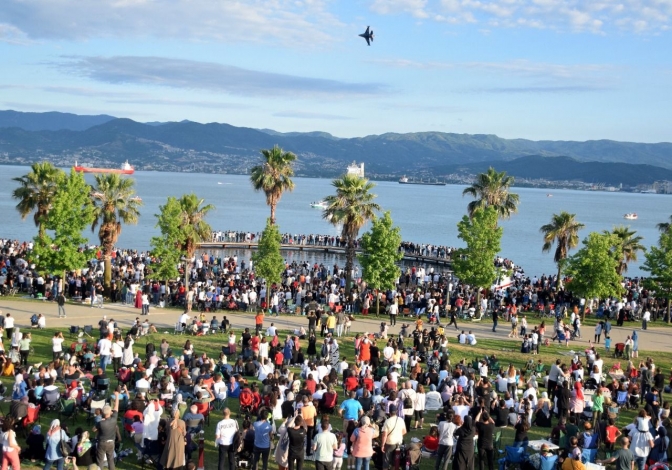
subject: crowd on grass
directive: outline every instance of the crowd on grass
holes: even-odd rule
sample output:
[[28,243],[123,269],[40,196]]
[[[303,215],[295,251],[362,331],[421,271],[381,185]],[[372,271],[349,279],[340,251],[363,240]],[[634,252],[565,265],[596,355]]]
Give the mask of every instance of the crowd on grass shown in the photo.
[[[282,468],[301,470],[304,458],[313,460],[317,469],[337,470],[340,466],[385,469],[407,460],[410,467],[422,453],[435,459],[436,470],[452,467],[457,470],[492,469],[498,464],[499,428],[514,428],[513,449],[523,449],[525,464],[541,470],[554,447],[562,470],[580,470],[599,455],[616,460],[621,470],[633,461],[642,470],[648,460],[666,460],[669,442],[669,404],[662,399],[666,379],[649,358],[637,366],[636,332],[623,350],[628,366],[619,379],[605,380],[604,363],[592,343],[584,356],[547,366],[529,361],[524,369],[502,364],[493,356],[450,363],[447,328],[474,317],[476,308],[492,312],[495,328],[498,317],[508,321],[533,353],[544,343],[545,325],[522,329],[525,315],[546,315],[554,320],[554,336],[580,335],[579,308],[601,318],[599,338],[613,319],[618,324],[640,316],[654,320],[660,316],[661,303],[649,294],[638,279],[624,280],[627,295],[594,305],[559,288],[554,276],[530,277],[514,266],[510,286],[486,292],[478,306],[476,289],[429,269],[410,267],[401,275],[397,288],[376,293],[360,280],[346,296],[344,272],[341,267],[288,263],[281,284],[268,286],[256,279],[252,267],[236,257],[218,258],[203,252],[193,263],[190,288],[179,282],[159,282],[151,279],[152,258],[146,253],[119,250],[114,254],[112,301],[130,303],[149,315],[149,306],[183,305],[185,313],[177,320],[176,331],[202,335],[220,331],[226,335],[218,358],[196,350],[189,340],[170,346],[166,340],[143,351],[133,351],[137,336],[151,331],[151,323],[139,320],[124,335],[112,319],[102,318],[98,325],[99,340],[85,341],[86,335],[68,349],[58,334],[52,339],[54,361],[31,367],[21,357],[28,338],[16,336],[10,315],[3,319],[11,350],[1,356],[2,374],[11,384],[12,400],[3,433],[6,461],[18,470],[16,432],[30,429],[25,458],[46,460],[45,470],[54,464],[61,470],[68,458],[80,465],[114,466],[114,460],[129,455],[120,446],[122,432],[133,438],[137,459],[168,469],[185,467],[196,449],[199,433],[216,409],[225,414],[215,431],[221,470],[245,463],[266,470],[273,441],[279,435],[274,456]],[[65,279],[40,276],[28,262],[30,245],[3,240],[0,268],[3,286],[54,299],[63,296],[85,300],[99,295],[103,266],[94,258],[87,268],[68,274]],[[378,303],[389,317],[378,330],[355,336],[356,359],[345,359],[339,350],[356,315],[374,315]],[[306,326],[281,339],[276,326],[264,327],[265,317],[282,313],[306,314]],[[255,331],[232,332],[225,316],[220,322],[214,313],[221,308],[255,312]],[[550,443],[538,454],[528,455],[530,426],[546,430]],[[59,410],[60,420],[54,420],[45,434],[34,422],[36,411]],[[398,316],[415,316],[413,331],[406,325],[396,337],[388,334],[388,324],[395,324]],[[638,417],[628,426],[618,426],[621,409],[637,407]],[[91,424],[69,430],[66,418],[85,412]],[[428,432],[417,444],[403,436],[414,427]],[[477,343],[472,333],[461,332],[457,340],[465,345]],[[240,419],[231,418],[230,400],[238,400]],[[506,466],[519,451],[505,449],[502,465]],[[110,405],[105,404],[117,379],[121,385]],[[508,261],[498,259],[497,266],[512,267]],[[123,424],[118,429],[117,407]],[[442,315],[451,320],[441,326]]]

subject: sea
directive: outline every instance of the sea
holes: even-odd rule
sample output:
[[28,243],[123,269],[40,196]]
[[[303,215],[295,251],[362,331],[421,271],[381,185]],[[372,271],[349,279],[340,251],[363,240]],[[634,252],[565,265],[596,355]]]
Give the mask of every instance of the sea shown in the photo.
[[[611,230],[614,226],[626,225],[637,231],[646,247],[658,243],[657,223],[668,221],[672,211],[672,197],[667,195],[551,189],[517,188],[511,189],[521,197],[518,212],[500,224],[504,228],[501,256],[512,260],[531,276],[554,273],[558,270],[553,262],[553,252],[542,253],[543,240],[539,228],[550,221],[553,214],[564,210],[576,214],[576,219],[586,226],[580,233],[581,240],[592,231]],[[134,175],[137,194],[144,200],[138,225],[124,225],[118,243],[118,247],[148,250],[151,237],[158,233],[155,215],[168,196],[179,196],[192,192],[216,207],[206,218],[214,230],[262,231],[270,212],[263,193],[254,191],[247,175],[208,174],[137,171]],[[456,247],[463,246],[457,235],[457,223],[465,214],[470,197],[462,197],[463,185],[432,186],[404,185],[388,181],[374,181],[376,200],[383,210],[390,211],[395,224],[400,227],[403,239],[408,241]],[[294,191],[283,194],[277,209],[277,222],[283,233],[337,235],[340,230],[321,218],[321,209],[310,208],[310,203],[333,193],[331,179],[297,178]],[[31,216],[22,221],[15,208],[16,202],[10,196],[17,183],[11,179],[26,174],[30,168],[23,166],[0,166],[0,237],[23,240],[32,239],[37,233]],[[338,263],[337,258],[316,254],[287,253],[287,259]],[[640,253],[638,262],[631,262],[626,275],[635,276],[646,275],[639,268],[644,256]],[[624,220],[624,213],[638,213],[638,220]],[[97,234],[88,232],[91,243],[97,243]],[[93,175],[87,175],[87,180],[93,183]],[[243,258],[250,254],[241,250]]]

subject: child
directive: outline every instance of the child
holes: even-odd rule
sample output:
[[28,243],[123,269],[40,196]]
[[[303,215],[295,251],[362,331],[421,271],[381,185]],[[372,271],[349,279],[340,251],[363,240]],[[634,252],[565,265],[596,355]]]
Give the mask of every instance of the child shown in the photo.
[[611,454],[614,450],[614,446],[618,437],[622,434],[616,426],[613,418],[609,418],[607,427],[605,429],[605,447],[607,459],[611,457]]
[[133,431],[132,436],[134,440],[135,445],[137,449],[137,455],[139,462],[142,458],[143,454],[143,440],[144,424],[140,416],[135,415],[133,419],[134,419],[132,426]]
[[340,470],[342,466],[344,457],[347,459],[346,443],[347,433],[343,432],[339,434],[340,439],[338,448],[333,451],[333,455],[332,470]]
[[606,335],[604,343],[606,352],[610,352],[611,340],[610,336]]

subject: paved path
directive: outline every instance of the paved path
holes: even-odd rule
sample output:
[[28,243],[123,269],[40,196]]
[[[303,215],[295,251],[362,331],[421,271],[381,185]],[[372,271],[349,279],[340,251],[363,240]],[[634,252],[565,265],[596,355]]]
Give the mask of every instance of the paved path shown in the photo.
[[[47,327],[61,327],[65,330],[71,326],[97,325],[103,314],[124,326],[129,327],[136,318],[141,318],[139,309],[119,304],[106,304],[103,309],[70,303],[66,305],[67,319],[57,319],[57,307],[55,302],[19,300],[11,300],[5,297],[0,297],[0,309],[4,313],[10,312],[16,319],[17,326],[29,327],[29,318],[34,313],[42,313],[47,319]],[[651,327],[646,331],[641,331],[639,323],[633,322],[626,328],[612,327],[612,345],[625,340],[626,336],[632,334],[633,329],[638,330],[640,350],[672,352],[672,329],[664,327]],[[478,339],[482,338],[506,340],[510,329],[507,323],[500,322],[497,332],[493,334],[491,321],[487,320],[483,323],[458,322],[458,331],[451,327],[446,329],[450,342],[462,330],[472,330]],[[157,327],[159,332],[167,331],[171,333],[182,311],[174,309],[150,308],[149,320]],[[376,317],[370,315],[366,317],[358,315],[352,325],[352,332],[377,332],[381,322],[389,320],[387,316]],[[292,329],[300,325],[308,326],[305,316],[282,315],[278,317],[266,317],[265,322],[266,327],[272,322],[281,329]],[[224,314],[236,330],[242,327],[254,327],[254,315],[250,314],[220,311],[215,315],[220,319]],[[584,349],[588,344],[588,339],[593,339],[593,326],[582,328],[584,339],[570,342],[569,349]],[[391,333],[397,334],[403,321],[400,317],[396,326],[390,328]],[[516,340],[511,347],[515,348],[520,341]]]

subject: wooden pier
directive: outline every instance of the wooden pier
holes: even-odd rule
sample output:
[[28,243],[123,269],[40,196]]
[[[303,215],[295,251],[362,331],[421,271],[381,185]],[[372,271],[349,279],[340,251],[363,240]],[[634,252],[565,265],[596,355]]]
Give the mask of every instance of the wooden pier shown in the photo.
[[[281,251],[288,251],[309,252],[318,253],[345,255],[345,247],[314,245],[290,244],[281,244]],[[259,244],[252,242],[205,242],[198,245],[198,249],[204,250],[256,250]],[[448,258],[441,258],[404,253],[403,262],[413,264],[419,264],[423,263],[438,266],[451,267],[453,262]],[[359,248],[355,250],[358,254],[363,251]]]

